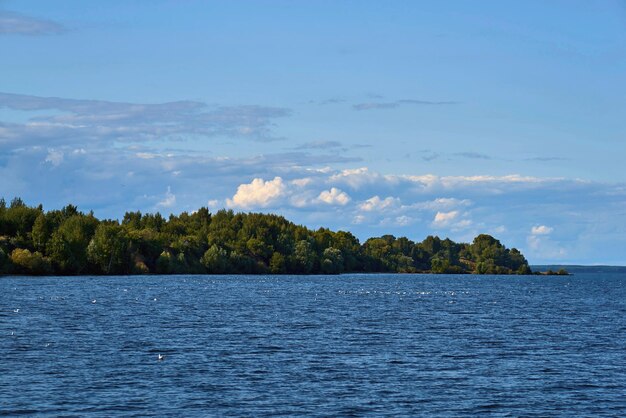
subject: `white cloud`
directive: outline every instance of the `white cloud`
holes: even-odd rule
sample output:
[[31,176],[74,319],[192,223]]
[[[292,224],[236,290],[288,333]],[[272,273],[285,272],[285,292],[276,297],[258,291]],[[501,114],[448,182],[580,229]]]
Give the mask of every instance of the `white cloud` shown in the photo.
[[544,225],[536,225],[531,228],[530,233],[526,239],[528,248],[530,251],[529,256],[534,256],[538,258],[547,259],[558,260],[566,258],[568,254],[567,250],[559,245],[559,243],[551,239],[551,235],[555,228]]
[[558,182],[564,180],[559,178],[541,178],[529,176],[521,176],[516,174],[501,176],[489,176],[485,175],[475,176],[437,176],[430,173],[425,175],[403,175],[398,177],[404,179],[420,186],[425,191],[443,190],[448,191],[462,189],[478,189],[492,194],[506,192],[508,187],[514,186],[518,187],[527,188],[538,187],[546,183]]
[[160,156],[158,155],[160,154],[145,152],[140,152],[135,154],[138,158],[145,159],[152,159]]
[[313,181],[313,179],[309,177],[305,177],[307,178],[301,178],[295,179],[291,181],[291,184],[295,185],[299,187],[304,187],[311,184]]
[[369,212],[374,211],[383,211],[391,208],[396,206],[400,204],[400,200],[393,197],[389,197],[382,199],[377,195],[370,198],[363,202],[358,206],[360,210]]
[[414,219],[405,215],[403,215],[395,218],[395,224],[399,226],[406,226],[412,223]]
[[63,152],[59,150],[49,149],[47,155],[44,162],[48,162],[53,165],[51,166],[57,167],[63,162],[64,158],[64,154]]
[[566,258],[568,254],[567,250],[558,245],[558,243],[551,240],[550,237],[545,234],[539,234],[537,235],[529,235],[527,238],[527,244],[530,251],[528,255],[543,259],[550,259],[557,260]]
[[171,194],[171,189],[169,185],[168,187],[163,200],[157,203],[157,207],[169,208],[173,207],[176,203],[176,197],[172,192]]
[[410,208],[415,209],[425,210],[442,211],[454,209],[454,208],[470,206],[472,203],[472,201],[468,199],[446,198],[438,198],[428,201],[415,203],[409,206]]
[[460,231],[468,228],[472,225],[472,221],[466,218],[467,214],[462,214],[461,212],[454,210],[456,211],[442,212],[437,212],[431,224],[432,227],[436,229],[449,229],[452,231]]
[[329,177],[328,182],[332,184],[338,183],[340,184],[344,184],[352,188],[357,190],[367,185],[370,185],[384,183],[392,183],[394,184],[398,182],[398,178],[395,176],[384,176],[378,173],[370,171],[367,167],[362,167],[355,169],[346,169],[334,174]]
[[151,104],[130,103],[95,100],[83,100],[4,93],[0,93],[0,106],[16,111],[30,112],[37,111],[38,116],[31,116],[25,122],[13,123],[0,123],[4,145],[23,146],[29,144],[53,143],[67,145],[72,143],[82,146],[97,144],[110,146],[113,141],[122,141],[128,143],[138,143],[147,141],[215,136],[242,137],[266,141],[277,139],[272,132],[274,119],[289,116],[290,110],[283,108],[251,105],[237,106],[211,106],[205,103],[194,101],[181,101]]
[[215,210],[220,208],[221,204],[220,200],[216,199],[209,199],[207,203],[207,207],[210,209]]
[[450,225],[459,215],[459,211],[452,211],[448,212],[437,212],[434,218],[433,222],[433,226],[438,227],[446,227]]
[[318,197],[318,201],[331,205],[340,205],[345,206],[351,199],[349,195],[337,188],[333,187],[330,190],[321,192]]
[[[355,190],[375,187],[390,190],[399,187],[421,193],[426,194],[441,192],[450,193],[460,190],[477,192],[490,195],[508,193],[513,188],[524,190],[541,188],[546,185],[559,183],[565,180],[560,178],[543,178],[528,176],[523,176],[515,174],[502,176],[438,176],[433,174],[417,175],[404,175],[388,174],[384,175],[370,170],[366,167],[354,169],[347,169],[336,172],[329,177],[327,183],[345,185]],[[439,204],[446,204],[446,197]]]
[[543,225],[539,225],[537,226],[533,226],[531,229],[531,234],[534,235],[548,235],[553,232],[554,228]]
[[239,185],[235,194],[232,199],[227,199],[227,205],[230,207],[237,207],[247,209],[258,207],[266,207],[275,202],[286,194],[286,187],[282,178],[277,176],[272,180],[265,181],[260,178],[255,178],[251,183]]
[[442,182],[447,185],[452,185],[460,183],[540,183],[546,181],[547,179],[529,176],[521,176],[517,174],[511,174],[513,175],[497,176],[489,176],[485,175],[471,176],[455,176],[441,177]]

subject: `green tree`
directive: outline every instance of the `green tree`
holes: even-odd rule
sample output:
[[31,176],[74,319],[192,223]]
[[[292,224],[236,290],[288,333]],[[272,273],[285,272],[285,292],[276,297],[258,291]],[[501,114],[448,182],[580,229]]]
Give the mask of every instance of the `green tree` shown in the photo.
[[204,254],[201,260],[202,264],[206,267],[207,271],[212,274],[220,274],[228,272],[229,268],[229,257],[227,252],[222,248],[215,244],[213,244]]
[[445,259],[437,257],[433,257],[431,260],[431,272],[436,274],[440,274],[447,273],[450,266],[449,261]]
[[50,261],[39,252],[32,253],[27,249],[22,249],[16,248],[11,254],[11,260],[17,272],[25,274],[39,275],[50,274],[52,271],[52,267]]
[[300,273],[308,274],[312,272],[315,265],[316,260],[317,256],[313,249],[313,245],[307,240],[301,240],[296,243],[293,256],[294,266],[295,272]]
[[269,266],[271,273],[276,274],[282,274],[286,272],[286,266],[285,257],[281,254],[277,252],[274,252],[271,258]]
[[28,243],[29,235],[36,219],[42,212],[42,207],[33,208],[26,206],[22,200],[18,198],[14,198],[9,207],[3,210],[2,219],[0,219],[0,235],[5,234],[16,238],[21,242]]
[[44,213],[40,213],[34,222],[32,229],[32,238],[33,244],[35,249],[39,251],[45,251],[47,245],[52,233],[53,227],[48,219]]
[[[392,234],[368,239],[362,246],[352,233],[321,228],[315,231],[288,221],[282,216],[257,213],[238,213],[222,210],[212,215],[206,207],[191,213],[172,214],[166,219],[158,213],[126,212],[121,225],[116,221],[99,221],[91,214],[85,215],[71,204],[60,210],[44,212],[42,206],[30,207],[17,197],[8,207],[4,199],[0,199],[0,272],[46,271],[50,259],[56,272],[63,274],[106,273],[144,273],[155,272],[164,274],[185,273],[322,273],[334,274],[349,271],[365,271],[462,273],[471,271],[482,274],[526,274],[530,272],[527,261],[517,249],[508,249],[490,235],[478,235],[470,245],[432,236],[417,244],[405,237],[396,238]],[[16,248],[14,264],[10,255]]]
[[174,264],[173,258],[172,254],[168,251],[164,250],[159,256],[157,260],[155,269],[158,274],[170,274],[174,272],[173,264]]
[[328,247],[323,252],[321,264],[321,269],[324,274],[339,274],[343,272],[343,265],[344,265],[342,253],[339,249],[332,247]]
[[56,264],[62,273],[71,274],[79,274],[85,271],[87,264],[87,247],[96,229],[98,222],[93,216],[74,215],[66,219],[52,235],[51,239],[48,245],[48,253],[53,262]]
[[129,272],[130,260],[128,252],[129,240],[124,228],[114,223],[100,223],[96,229],[94,235],[89,244],[87,250],[88,261],[97,266],[100,272],[106,274],[121,274]]
[[3,248],[0,248],[0,274],[4,274],[9,273],[11,269],[10,260],[5,251]]

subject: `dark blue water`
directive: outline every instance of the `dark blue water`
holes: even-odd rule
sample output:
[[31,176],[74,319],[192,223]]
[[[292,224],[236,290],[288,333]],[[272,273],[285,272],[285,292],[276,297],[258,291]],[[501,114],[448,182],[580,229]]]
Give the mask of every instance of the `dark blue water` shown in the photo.
[[626,416],[626,276],[613,274],[584,274],[567,277],[498,277],[409,275],[285,276],[176,276],[52,278],[0,277],[0,411],[6,415],[26,414],[76,416],[224,416],[303,415],[344,416],[412,415],[465,416],[470,414],[516,416]]

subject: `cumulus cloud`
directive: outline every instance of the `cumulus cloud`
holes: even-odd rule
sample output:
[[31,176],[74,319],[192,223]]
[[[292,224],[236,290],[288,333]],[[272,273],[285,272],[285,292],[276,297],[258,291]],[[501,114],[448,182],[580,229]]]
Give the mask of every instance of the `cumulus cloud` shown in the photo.
[[459,211],[451,211],[449,212],[437,212],[434,218],[433,223],[434,227],[446,227],[450,225],[454,220],[458,218],[459,215]]
[[286,191],[286,186],[281,177],[276,177],[272,180],[266,181],[260,178],[255,178],[250,184],[242,184],[238,187],[236,192],[232,199],[227,199],[227,205],[230,207],[235,207],[247,209],[258,207],[266,207],[283,197]]
[[33,36],[38,35],[44,35],[59,34],[65,32],[66,30],[61,24],[45,19],[41,19],[13,12],[5,11],[0,10],[0,35],[6,35],[10,34],[21,35],[29,35]]
[[326,190],[321,192],[318,197],[318,201],[331,205],[339,205],[343,206],[349,203],[351,199],[349,195],[337,188],[333,187],[329,190]]
[[531,234],[534,235],[548,235],[553,232],[554,228],[543,225],[539,225],[537,226],[533,226],[531,229]]
[[359,210],[370,212],[373,211],[383,211],[394,207],[400,205],[400,200],[393,197],[389,197],[382,199],[378,196],[374,196],[359,204]]
[[449,229],[453,231],[458,231],[463,230],[468,228],[472,225],[472,221],[466,218],[462,218],[462,216],[467,216],[458,211],[450,211],[448,212],[437,212],[431,224],[433,228],[438,229]]

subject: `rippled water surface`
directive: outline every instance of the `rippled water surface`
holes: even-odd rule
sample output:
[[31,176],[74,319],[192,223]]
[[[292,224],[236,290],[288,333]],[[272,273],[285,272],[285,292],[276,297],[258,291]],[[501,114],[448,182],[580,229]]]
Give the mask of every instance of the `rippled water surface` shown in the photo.
[[320,415],[327,416],[400,415],[466,416],[470,414],[517,416],[626,416],[626,276],[617,274],[581,274],[568,277],[500,277],[405,275],[283,276],[175,276],[46,278],[0,277],[0,413],[76,416],[207,416]]

